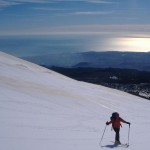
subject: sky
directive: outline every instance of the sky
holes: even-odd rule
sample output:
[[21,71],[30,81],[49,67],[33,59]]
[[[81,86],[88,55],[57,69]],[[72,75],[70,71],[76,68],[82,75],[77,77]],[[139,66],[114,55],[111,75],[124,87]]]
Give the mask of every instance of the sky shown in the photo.
[[[136,50],[138,47],[142,51],[149,51],[150,49],[149,42],[150,44],[150,18],[149,20],[150,12],[150,0],[0,0],[0,35],[99,35],[102,37],[108,37],[111,39],[108,48],[115,46],[121,47],[126,46],[125,50],[131,48]],[[117,39],[120,41],[116,43]]]

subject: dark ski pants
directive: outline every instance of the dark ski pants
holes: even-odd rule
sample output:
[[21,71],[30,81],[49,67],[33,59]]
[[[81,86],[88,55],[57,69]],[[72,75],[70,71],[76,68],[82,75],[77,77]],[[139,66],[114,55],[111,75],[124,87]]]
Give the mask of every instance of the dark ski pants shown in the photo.
[[120,128],[114,128],[115,134],[116,132],[115,139],[116,141],[120,141],[120,137],[119,132],[120,132]]

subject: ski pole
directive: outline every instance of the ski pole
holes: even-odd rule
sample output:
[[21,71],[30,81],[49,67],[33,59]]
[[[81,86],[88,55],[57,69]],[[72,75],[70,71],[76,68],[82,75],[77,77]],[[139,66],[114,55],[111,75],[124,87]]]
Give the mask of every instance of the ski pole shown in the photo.
[[128,146],[129,144],[129,140],[130,130],[130,126],[129,124],[128,136]]
[[106,125],[101,138],[99,145],[101,146],[101,143],[103,139],[104,134],[106,130],[107,125]]

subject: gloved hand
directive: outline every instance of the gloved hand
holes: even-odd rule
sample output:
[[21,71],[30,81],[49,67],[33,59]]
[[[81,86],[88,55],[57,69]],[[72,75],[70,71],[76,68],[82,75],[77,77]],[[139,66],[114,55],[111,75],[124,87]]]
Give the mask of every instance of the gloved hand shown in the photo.
[[109,122],[107,120],[106,125],[109,125]]
[[130,121],[129,123],[128,121],[129,127],[131,125]]

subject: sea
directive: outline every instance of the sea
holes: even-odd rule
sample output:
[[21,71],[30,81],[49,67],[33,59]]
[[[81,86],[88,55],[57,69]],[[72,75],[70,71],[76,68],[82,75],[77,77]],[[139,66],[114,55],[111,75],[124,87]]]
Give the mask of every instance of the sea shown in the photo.
[[0,51],[19,57],[38,56],[42,55],[46,55],[54,53],[56,54],[67,53],[83,52],[90,51],[98,51],[100,48],[100,44],[102,41],[101,37],[86,36],[79,35],[81,36],[75,35],[77,36],[65,35],[47,35],[49,36],[44,35],[44,36],[37,35],[35,36],[0,36]]

